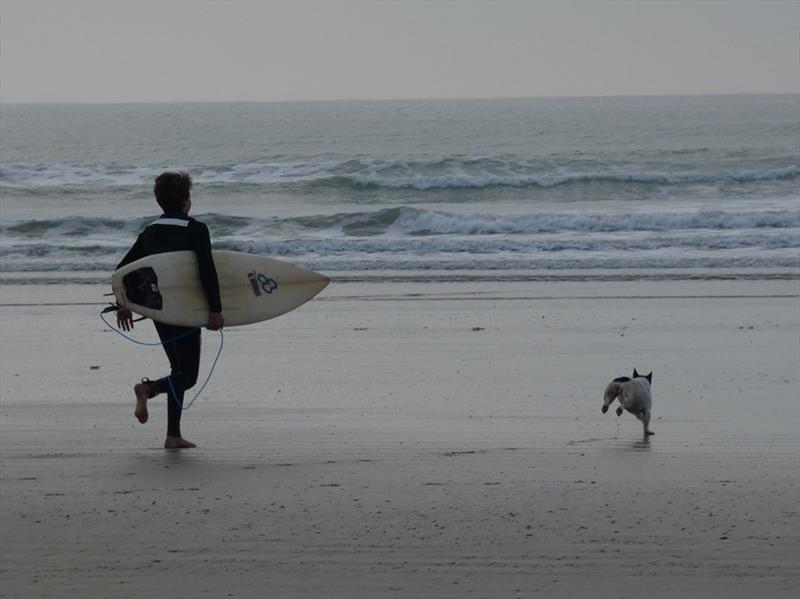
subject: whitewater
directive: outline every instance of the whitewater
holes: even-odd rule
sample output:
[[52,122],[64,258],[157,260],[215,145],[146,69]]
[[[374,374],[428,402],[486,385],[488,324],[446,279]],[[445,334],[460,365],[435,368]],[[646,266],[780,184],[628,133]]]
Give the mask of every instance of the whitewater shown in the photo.
[[281,256],[346,280],[402,278],[426,281],[479,278],[798,278],[800,271],[800,98],[786,95],[447,101],[109,105],[0,105],[0,282],[95,282],[104,280],[144,226],[159,214],[151,195],[153,177],[167,168],[182,168],[194,175],[193,215],[209,225],[216,248]]

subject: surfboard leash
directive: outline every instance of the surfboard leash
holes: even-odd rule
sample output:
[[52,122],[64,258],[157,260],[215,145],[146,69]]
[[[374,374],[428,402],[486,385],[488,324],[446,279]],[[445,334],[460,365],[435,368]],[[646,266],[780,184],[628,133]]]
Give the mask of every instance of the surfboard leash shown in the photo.
[[[100,312],[100,318],[109,329],[137,345],[150,347],[169,344],[179,340],[201,329],[203,327],[195,327],[183,333],[165,341],[151,342],[146,342],[138,340],[115,327],[104,318],[106,313],[119,310],[119,308],[116,304],[112,304]],[[219,329],[220,339],[219,347],[208,374],[200,388],[186,405],[181,405],[178,400],[170,374],[167,378],[173,399],[180,408],[184,411],[188,410],[203,391],[210,381],[222,352],[224,344],[224,334],[222,329]],[[134,321],[137,322],[145,319],[145,316]]]

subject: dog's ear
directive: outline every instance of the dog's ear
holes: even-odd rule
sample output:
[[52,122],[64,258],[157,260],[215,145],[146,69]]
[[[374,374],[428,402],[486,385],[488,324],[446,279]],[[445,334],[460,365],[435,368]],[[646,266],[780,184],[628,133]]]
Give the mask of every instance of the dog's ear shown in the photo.
[[652,376],[653,372],[651,371],[647,376],[646,374],[647,381],[648,379],[649,384],[652,384]]
[[639,375],[636,368],[634,368],[633,374],[633,378],[637,378],[641,375]]

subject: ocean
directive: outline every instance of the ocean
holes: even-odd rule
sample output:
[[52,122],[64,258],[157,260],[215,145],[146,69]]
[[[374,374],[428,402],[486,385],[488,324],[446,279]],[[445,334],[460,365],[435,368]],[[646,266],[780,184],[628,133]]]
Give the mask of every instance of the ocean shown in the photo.
[[0,106],[0,283],[104,283],[140,230],[160,213],[151,193],[154,176],[167,169],[186,169],[194,178],[192,215],[209,225],[215,248],[274,255],[329,274],[337,281],[586,280],[709,278],[797,278],[800,274],[800,97],[792,95],[469,100],[363,101],[208,104],[9,104]]

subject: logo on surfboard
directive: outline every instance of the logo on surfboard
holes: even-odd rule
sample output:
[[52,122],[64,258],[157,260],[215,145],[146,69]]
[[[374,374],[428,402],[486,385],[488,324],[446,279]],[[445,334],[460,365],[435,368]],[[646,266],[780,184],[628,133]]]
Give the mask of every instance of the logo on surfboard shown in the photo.
[[251,284],[255,296],[261,296],[262,291],[267,294],[272,294],[278,287],[278,282],[275,280],[263,274],[256,271],[252,271],[248,273],[248,278]]

